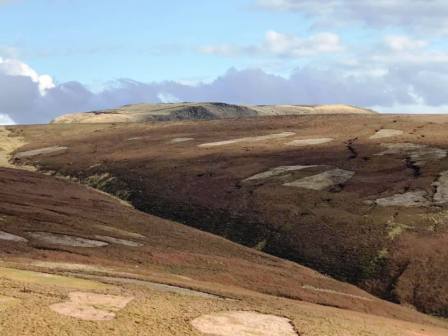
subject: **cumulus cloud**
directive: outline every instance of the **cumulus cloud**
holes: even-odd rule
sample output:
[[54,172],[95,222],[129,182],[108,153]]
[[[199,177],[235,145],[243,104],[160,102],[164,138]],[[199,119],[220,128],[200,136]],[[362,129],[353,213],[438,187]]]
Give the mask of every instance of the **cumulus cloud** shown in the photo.
[[14,59],[5,59],[0,58],[0,73],[10,76],[15,76],[28,77],[34,82],[38,84],[39,91],[43,96],[47,90],[52,88],[55,86],[52,77],[48,75],[40,75],[28,65],[24,63]]
[[371,1],[349,0],[257,0],[258,6],[266,9],[275,10],[299,12],[312,18],[319,24],[328,25],[336,25],[345,24],[349,22],[357,22],[371,26],[378,27],[391,26],[398,27],[403,27],[411,30],[430,31],[434,33],[448,34],[448,23],[446,19],[448,12],[448,3],[444,0],[381,0]]
[[34,111],[36,107],[49,90],[53,89],[55,86],[51,77],[47,75],[40,75],[29,66],[24,63],[14,59],[4,59],[0,58],[0,110],[2,124],[6,123],[10,123],[10,119],[17,121],[33,120],[33,114],[30,115],[29,111]]
[[201,47],[200,51],[207,54],[212,54],[226,56],[255,55],[268,55],[286,57],[293,57],[295,58],[311,56],[320,54],[340,52],[344,49],[341,39],[337,34],[326,32],[313,35],[306,37],[300,37],[275,31],[268,31],[263,42],[257,45],[247,45],[243,46],[227,44],[212,45]]

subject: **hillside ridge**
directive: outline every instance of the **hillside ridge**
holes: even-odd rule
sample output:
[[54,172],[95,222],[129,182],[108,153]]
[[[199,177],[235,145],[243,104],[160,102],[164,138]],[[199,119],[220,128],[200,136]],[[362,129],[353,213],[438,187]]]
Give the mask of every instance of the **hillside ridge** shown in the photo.
[[266,116],[324,114],[376,114],[376,112],[371,110],[344,104],[322,105],[239,105],[214,102],[195,103],[187,102],[182,103],[144,104],[125,105],[118,108],[86,112],[82,112],[67,114],[56,118],[51,122],[56,124],[67,123],[101,123],[146,122],[192,120],[205,120],[252,117]]

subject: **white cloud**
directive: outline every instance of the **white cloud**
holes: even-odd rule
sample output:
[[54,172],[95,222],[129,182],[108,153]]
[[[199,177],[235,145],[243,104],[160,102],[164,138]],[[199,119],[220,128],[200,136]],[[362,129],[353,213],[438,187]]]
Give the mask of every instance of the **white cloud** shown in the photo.
[[28,65],[16,59],[4,59],[0,58],[0,113],[2,123],[11,123],[11,120],[22,122],[26,120],[32,122],[41,120],[38,116],[33,113],[36,109],[42,97],[46,95],[48,91],[55,87],[53,80],[49,75],[40,75]]
[[396,105],[388,107],[380,106],[371,106],[371,108],[379,112],[385,113],[396,114],[400,114],[404,113],[409,114],[448,114],[448,105],[435,106],[431,106],[423,104],[417,104],[405,105]]
[[160,92],[157,96],[160,101],[160,102],[165,103],[176,103],[180,102],[180,99],[179,99],[173,95],[169,93]]
[[291,35],[284,34],[274,31],[269,31],[266,35],[266,39],[262,49],[277,55],[280,55],[296,57],[301,57],[309,55],[313,55],[323,53],[330,53],[339,52],[343,50],[340,37],[336,34],[332,33],[321,33],[305,38],[301,38]]
[[387,64],[391,65],[397,63],[405,65],[415,65],[413,66],[422,65],[426,66],[433,65],[444,65],[448,64],[448,52],[442,51],[430,51],[426,50],[416,51],[411,51],[405,50],[405,51],[389,53],[385,52],[381,52],[373,53],[366,60],[373,62]]
[[0,114],[0,125],[14,125],[15,123],[9,116],[4,114]]
[[0,73],[10,76],[19,76],[28,77],[34,82],[38,84],[39,88],[41,94],[45,94],[48,89],[54,88],[54,83],[52,78],[48,75],[40,75],[28,65],[15,59],[2,59],[0,56]]
[[[319,3],[318,0],[313,1],[285,0],[258,0],[257,2],[259,6],[266,8],[278,10],[286,10],[297,11],[299,10],[314,11]],[[334,6],[334,1],[326,1],[325,4],[329,8]]]
[[443,34],[448,34],[448,22],[446,18],[448,15],[448,2],[445,0],[383,0],[367,1],[361,0],[258,0],[257,3],[259,7],[272,10],[291,11],[297,12],[307,16],[314,20],[317,25],[341,25],[356,22],[376,27],[402,27],[414,31],[429,32]]
[[200,47],[199,49],[200,53],[217,55],[229,57],[237,56],[241,54],[244,48],[229,44],[219,44],[217,45],[212,45]]
[[386,36],[385,39],[385,43],[391,50],[398,51],[403,51],[410,50],[421,49],[429,45],[429,42],[424,40],[418,39],[414,39],[407,36],[403,36],[396,35],[392,36]]
[[299,58],[321,54],[342,52],[344,49],[341,39],[337,34],[326,32],[313,35],[306,37],[300,37],[289,34],[286,34],[274,31],[268,31],[263,42],[258,45],[249,45],[243,46],[228,44],[213,45],[201,47],[200,51],[204,53],[225,56],[254,55],[254,54],[276,56],[284,57]]

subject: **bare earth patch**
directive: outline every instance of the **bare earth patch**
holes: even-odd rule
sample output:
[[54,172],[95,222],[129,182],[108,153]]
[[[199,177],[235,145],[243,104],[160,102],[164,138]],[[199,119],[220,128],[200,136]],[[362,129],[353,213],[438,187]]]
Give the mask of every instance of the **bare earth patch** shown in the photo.
[[54,147],[49,147],[38,149],[22,152],[17,153],[13,156],[18,159],[25,158],[40,155],[59,153],[67,150],[68,148],[67,147],[59,146],[52,146]]
[[331,170],[315,175],[303,178],[296,181],[284,184],[284,186],[296,187],[301,188],[321,191],[336,185],[342,184],[346,182],[352,178],[355,174],[354,172],[337,168],[332,170]]
[[206,315],[197,318],[191,322],[192,326],[199,331],[207,335],[220,336],[297,336],[298,334],[294,329],[290,321],[286,318],[273,315],[268,315],[255,312],[243,311],[231,311],[227,312],[223,312]]
[[436,182],[435,182],[431,185],[436,188],[436,191],[434,195],[433,199],[436,204],[443,204],[448,203],[448,171],[443,171],[439,176],[439,177]]
[[282,175],[288,172],[291,172],[305,169],[309,168],[318,167],[316,166],[310,165],[308,166],[298,165],[296,166],[283,166],[277,167],[261,173],[255,175],[244,180],[245,181],[257,180],[270,178],[271,177]]
[[28,240],[22,237],[12,234],[2,231],[0,231],[0,240],[14,241],[17,242],[27,242]]
[[309,139],[295,140],[287,143],[287,145],[294,146],[303,146],[316,145],[328,143],[333,141],[335,139],[331,138],[319,138],[315,139]]
[[237,143],[248,142],[257,142],[261,141],[272,140],[288,137],[295,135],[297,133],[291,132],[282,132],[284,133],[272,134],[263,136],[249,137],[228,140],[216,142],[202,144],[197,147],[206,148],[214,147],[233,144]]
[[29,235],[35,239],[41,242],[51,244],[68,246],[75,247],[87,247],[85,248],[101,247],[109,245],[107,242],[89,239],[68,235],[64,234],[60,234],[45,232],[28,232]]
[[374,135],[369,138],[372,139],[379,139],[391,137],[399,136],[404,134],[404,132],[400,130],[390,129],[382,129],[378,131]]
[[101,241],[104,241],[110,243],[115,244],[132,247],[139,247],[143,246],[143,244],[128,240],[115,238],[114,237],[98,235],[95,235],[95,238]]
[[50,308],[59,314],[89,321],[104,321],[113,320],[115,317],[117,312],[125,308],[133,299],[132,297],[127,297],[78,292],[71,292],[69,296],[70,301],[51,305]]
[[426,145],[409,143],[386,143],[381,145],[387,148],[387,150],[375,155],[381,156],[386,155],[403,155],[407,156],[418,166],[424,166],[427,161],[436,160],[440,160],[448,156],[446,150],[434,147],[430,147]]
[[401,194],[397,194],[392,196],[378,199],[375,202],[377,205],[385,207],[397,206],[408,207],[425,207],[431,205],[431,201],[426,198],[427,194],[426,191],[419,190],[417,191],[413,191]]

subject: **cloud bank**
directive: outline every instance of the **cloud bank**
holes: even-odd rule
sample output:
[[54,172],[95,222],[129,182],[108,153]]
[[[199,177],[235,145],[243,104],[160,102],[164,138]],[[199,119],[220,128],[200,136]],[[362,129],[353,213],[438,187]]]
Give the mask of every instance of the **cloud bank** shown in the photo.
[[[0,123],[46,123],[58,115],[74,112],[95,110],[142,102],[207,101],[218,101],[232,103],[257,104],[315,104],[342,103],[370,107],[374,106],[393,111],[402,106],[412,107],[416,111],[425,112],[424,106],[431,107],[431,112],[448,104],[448,97],[440,88],[448,87],[448,61],[439,55],[434,60],[434,55],[421,54],[425,61],[412,59],[407,62],[401,61],[408,49],[420,48],[420,44],[412,41],[393,39],[385,42],[385,48],[392,50],[384,60],[371,60],[378,68],[372,67],[370,62],[367,67],[354,61],[337,66],[321,67],[310,65],[298,68],[287,78],[267,73],[260,69],[230,70],[210,83],[201,83],[195,86],[182,84],[173,81],[150,83],[144,83],[127,79],[122,79],[111,82],[101,91],[94,92],[80,82],[70,82],[55,84],[50,76],[39,74],[29,66],[17,60],[0,60]],[[391,60],[395,54],[400,61],[396,63]]]
[[199,51],[203,53],[234,57],[244,55],[274,56],[300,58],[329,53],[336,53],[344,50],[340,37],[337,34],[328,32],[320,33],[305,37],[300,37],[271,30],[266,33],[264,41],[257,45],[238,45],[230,44],[210,45],[199,48]]
[[448,15],[448,7],[445,0],[377,0],[373,1],[351,0],[258,0],[257,5],[262,8],[271,10],[299,12],[313,19],[317,26],[329,26],[344,25],[358,23],[376,28],[393,27],[402,27],[412,31],[437,33],[443,35],[448,34],[448,22],[446,18]]

